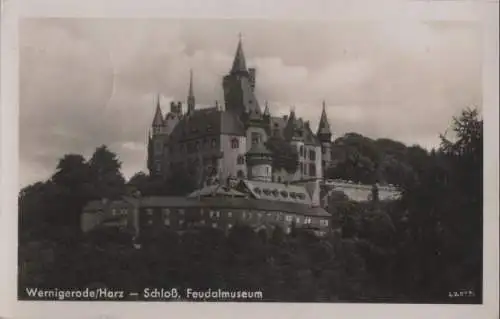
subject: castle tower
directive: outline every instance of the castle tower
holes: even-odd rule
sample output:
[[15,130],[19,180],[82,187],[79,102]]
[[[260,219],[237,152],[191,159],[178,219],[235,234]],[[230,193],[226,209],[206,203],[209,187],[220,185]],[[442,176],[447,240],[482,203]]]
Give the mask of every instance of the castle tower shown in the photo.
[[317,136],[321,144],[322,154],[322,166],[323,170],[329,167],[332,161],[331,154],[332,132],[328,120],[326,112],[326,104],[324,100],[322,110],[317,132]]
[[162,113],[160,103],[160,97],[161,96],[157,95],[156,100],[156,108],[155,113],[152,124],[151,130],[149,134],[148,143],[148,169],[151,176],[156,175],[161,175],[163,170],[162,168],[163,156],[163,147],[165,142],[166,136],[166,129],[165,124]]
[[190,77],[188,94],[187,98],[188,114],[191,114],[195,109],[195,98],[193,88],[193,73],[191,69],[190,72]]
[[247,70],[246,60],[243,49],[241,35],[240,37],[231,69],[228,75],[223,78],[223,85],[225,104],[225,109],[247,119],[260,119],[262,115],[262,112],[254,93],[256,69]]
[[263,181],[270,182],[272,178],[272,154],[265,146],[260,140],[258,143],[254,144],[246,154],[246,161],[247,165],[248,177],[251,180],[258,180]]

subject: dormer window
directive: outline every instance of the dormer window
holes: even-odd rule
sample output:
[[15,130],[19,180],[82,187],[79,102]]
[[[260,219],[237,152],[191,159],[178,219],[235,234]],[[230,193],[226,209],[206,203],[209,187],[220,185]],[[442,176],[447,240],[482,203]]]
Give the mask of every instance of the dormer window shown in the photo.
[[274,189],[272,192],[273,196],[277,197],[279,193],[277,189]]
[[267,189],[263,189],[263,193],[266,195],[270,195],[271,194],[271,190]]
[[283,190],[283,191],[280,192],[280,195],[285,198],[288,198],[288,193],[287,192]]
[[255,193],[260,194],[262,193],[261,189],[257,187],[255,187],[254,190]]

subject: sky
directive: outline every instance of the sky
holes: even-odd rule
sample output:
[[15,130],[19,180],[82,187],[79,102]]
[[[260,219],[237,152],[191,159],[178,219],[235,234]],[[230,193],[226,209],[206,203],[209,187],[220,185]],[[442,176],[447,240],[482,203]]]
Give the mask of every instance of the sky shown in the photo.
[[230,69],[240,32],[248,66],[257,68],[256,93],[261,105],[267,101],[273,115],[289,114],[291,107],[315,129],[319,120],[323,99],[334,136],[338,137],[348,132],[356,132],[372,138],[387,138],[431,148],[439,144],[439,134],[446,131],[453,116],[458,115],[461,109],[471,106],[481,107],[481,28],[477,23],[455,21],[441,22],[409,21],[389,22],[302,20],[281,20],[123,19],[44,18],[21,20],[19,42],[20,94],[20,185],[24,186],[47,178],[53,173],[60,158],[66,153],[78,153],[88,158],[98,146],[105,144],[121,158],[123,174],[128,177],[139,171],[146,171],[146,140],[155,110],[155,96],[160,93],[163,110],[167,112],[171,99],[185,102],[188,88],[189,70],[193,70],[196,101],[201,107],[223,102],[222,78]]

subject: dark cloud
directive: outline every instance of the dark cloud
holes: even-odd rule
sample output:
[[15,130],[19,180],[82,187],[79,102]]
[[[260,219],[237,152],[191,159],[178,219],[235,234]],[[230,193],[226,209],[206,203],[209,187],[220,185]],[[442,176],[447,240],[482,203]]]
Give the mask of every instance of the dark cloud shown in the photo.
[[170,100],[185,100],[189,70],[194,69],[197,102],[206,105],[222,99],[222,77],[229,69],[235,49],[238,33],[242,32],[248,64],[257,67],[257,90],[260,101],[268,100],[274,114],[287,114],[292,106],[315,126],[319,118],[322,99],[326,100],[331,124],[336,135],[354,131],[374,137],[390,137],[410,144],[419,143],[428,147],[436,144],[438,135],[446,129],[452,116],[465,106],[481,105],[481,49],[479,25],[468,22],[424,23],[410,22],[396,23],[253,20],[193,20],[32,19],[21,21],[20,40],[20,140],[21,181],[23,185],[48,176],[53,170],[59,157],[72,151],[89,157],[95,147],[105,143],[120,156],[126,176],[145,168],[145,141],[154,110],[153,102],[156,92],[161,93],[165,111]]

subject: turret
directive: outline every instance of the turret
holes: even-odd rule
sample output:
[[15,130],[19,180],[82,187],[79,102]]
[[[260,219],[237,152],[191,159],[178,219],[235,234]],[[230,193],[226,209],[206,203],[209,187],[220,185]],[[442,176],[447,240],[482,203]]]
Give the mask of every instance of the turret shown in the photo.
[[156,108],[155,113],[152,124],[153,134],[160,134],[162,131],[163,126],[164,122],[163,121],[163,117],[160,104],[160,99],[159,95],[157,95],[156,102]]
[[332,161],[331,154],[332,132],[328,120],[326,112],[326,104],[324,100],[323,102],[322,111],[318,127],[317,133],[317,137],[321,144],[322,154],[322,167],[323,171],[327,169],[331,164]]
[[228,75],[223,78],[223,85],[225,104],[225,109],[228,111],[240,116],[242,120],[251,119],[261,119],[262,113],[258,102],[254,94],[255,82],[255,69],[247,69],[246,61],[243,49],[242,41],[240,37],[231,69]]
[[161,96],[157,95],[156,100],[156,108],[155,113],[152,124],[152,131],[149,135],[148,140],[148,168],[151,175],[160,175],[163,171],[162,167],[163,159],[163,149],[167,133],[161,109],[160,102],[160,97]]
[[191,69],[190,73],[190,77],[188,94],[187,101],[188,110],[188,114],[191,114],[195,109],[195,98],[193,88],[193,73]]
[[261,141],[256,142],[246,154],[246,161],[247,165],[248,177],[251,180],[258,180],[263,181],[270,182],[272,178],[272,154],[265,146]]
[[319,123],[317,132],[317,136],[321,143],[322,142],[331,142],[332,136],[331,129],[328,120],[326,112],[326,105],[324,100],[323,102],[322,111]]

